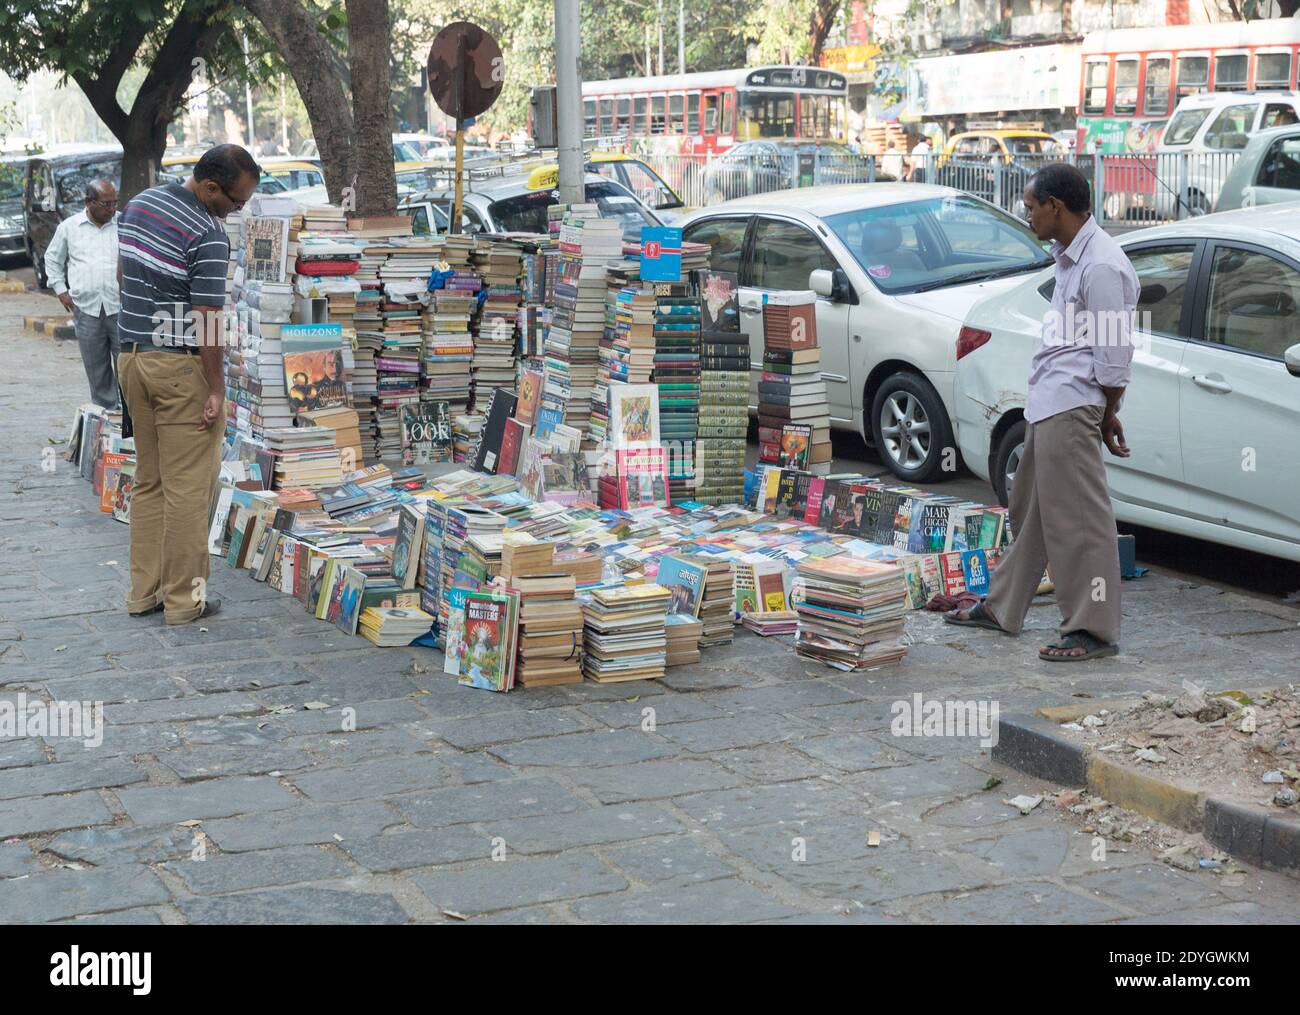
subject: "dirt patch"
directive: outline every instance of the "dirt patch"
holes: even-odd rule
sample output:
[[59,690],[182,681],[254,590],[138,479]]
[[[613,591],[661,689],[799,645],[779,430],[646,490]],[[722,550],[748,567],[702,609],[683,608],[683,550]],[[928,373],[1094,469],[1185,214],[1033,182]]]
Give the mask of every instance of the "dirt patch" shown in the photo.
[[1295,684],[1264,691],[1209,691],[1186,683],[1184,693],[1176,698],[1149,693],[1140,702],[1117,712],[1104,710],[1060,726],[1061,732],[1117,763],[1218,798],[1294,814],[1300,813],[1300,695]]

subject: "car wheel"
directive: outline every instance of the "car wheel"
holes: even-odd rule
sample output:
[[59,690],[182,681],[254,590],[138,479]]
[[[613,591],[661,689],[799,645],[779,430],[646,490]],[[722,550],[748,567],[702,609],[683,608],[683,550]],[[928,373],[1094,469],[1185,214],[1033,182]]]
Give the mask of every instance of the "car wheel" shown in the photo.
[[1010,426],[1000,440],[993,458],[990,480],[999,502],[1003,507],[1008,506],[1014,477],[1023,456],[1027,425],[1024,420],[1019,420]]
[[48,279],[45,271],[43,255],[38,255],[33,248],[28,247],[28,255],[33,267],[37,284],[40,289],[48,289]]
[[945,450],[952,450],[948,457],[955,465],[955,448],[951,425],[938,393],[925,379],[915,374],[900,372],[887,378],[876,392],[871,409],[871,432],[882,461],[896,476],[914,483],[934,478],[940,471],[945,459]]
[[1189,217],[1199,217],[1210,213],[1210,206],[1206,197],[1198,191],[1191,191],[1188,195],[1186,204]]

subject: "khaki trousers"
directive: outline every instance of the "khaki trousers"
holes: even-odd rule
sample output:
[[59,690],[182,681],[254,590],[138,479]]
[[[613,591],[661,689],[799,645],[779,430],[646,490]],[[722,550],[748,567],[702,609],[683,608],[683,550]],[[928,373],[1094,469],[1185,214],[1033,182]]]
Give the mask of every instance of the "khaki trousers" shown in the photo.
[[186,623],[201,615],[209,573],[208,534],[209,512],[217,480],[224,427],[224,414],[206,431],[197,430],[209,388],[198,355],[155,351],[123,352],[119,359],[121,384],[133,425],[137,464],[130,511],[130,590],[126,607],[130,613],[143,613],[162,603],[168,624]]
[[1100,406],[1084,406],[1029,424],[1023,454],[1015,475],[1009,507],[1014,540],[994,572],[985,608],[1005,630],[1019,633],[1046,566],[1050,564],[1056,599],[1062,616],[1061,635],[1082,630],[1107,643],[1118,643],[1120,632],[1120,579],[1117,534],[1102,456],[1103,448],[1099,426],[1104,412]]

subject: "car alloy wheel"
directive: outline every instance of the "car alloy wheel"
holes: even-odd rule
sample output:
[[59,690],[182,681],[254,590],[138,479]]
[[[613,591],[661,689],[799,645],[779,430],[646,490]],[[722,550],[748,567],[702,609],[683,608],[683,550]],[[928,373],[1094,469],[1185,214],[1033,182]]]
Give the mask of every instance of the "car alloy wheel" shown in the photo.
[[1015,475],[1024,452],[1024,443],[1022,442],[1012,449],[1008,456],[1004,472],[1005,489],[1009,500],[1011,493]]
[[899,390],[890,394],[883,404],[880,417],[880,428],[885,450],[897,466],[908,471],[919,470],[929,457],[931,444],[931,433],[930,422],[919,399],[910,392]]

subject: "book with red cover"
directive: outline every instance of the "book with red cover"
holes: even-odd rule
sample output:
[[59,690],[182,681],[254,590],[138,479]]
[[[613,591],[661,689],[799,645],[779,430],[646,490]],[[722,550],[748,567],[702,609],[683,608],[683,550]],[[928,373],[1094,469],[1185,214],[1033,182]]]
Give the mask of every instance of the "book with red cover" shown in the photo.
[[650,506],[668,507],[671,503],[668,481],[668,458],[666,449],[661,446],[635,449],[619,449],[616,453],[617,483],[619,506],[621,510]]
[[809,482],[807,497],[803,519],[806,524],[815,525],[819,523],[820,513],[826,481],[823,477],[813,476]]
[[949,596],[955,596],[965,591],[967,587],[961,552],[949,552],[939,555],[940,567],[940,572],[943,594]]
[[496,470],[499,475],[515,475],[519,463],[521,450],[531,427],[517,418],[510,418],[505,421],[505,427]]

